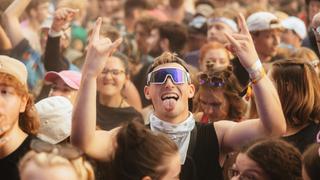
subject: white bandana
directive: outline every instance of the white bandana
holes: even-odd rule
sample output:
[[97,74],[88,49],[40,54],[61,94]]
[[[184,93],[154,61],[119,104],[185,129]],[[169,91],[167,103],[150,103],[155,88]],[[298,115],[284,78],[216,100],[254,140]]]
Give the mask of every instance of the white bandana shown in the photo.
[[186,120],[179,124],[172,124],[164,121],[158,118],[153,114],[150,115],[150,127],[152,131],[156,132],[160,132],[165,134],[172,140],[176,143],[179,149],[181,164],[184,164],[185,160],[186,160],[187,152],[189,144],[191,132],[193,129],[195,125],[195,121],[191,112],[189,116]]

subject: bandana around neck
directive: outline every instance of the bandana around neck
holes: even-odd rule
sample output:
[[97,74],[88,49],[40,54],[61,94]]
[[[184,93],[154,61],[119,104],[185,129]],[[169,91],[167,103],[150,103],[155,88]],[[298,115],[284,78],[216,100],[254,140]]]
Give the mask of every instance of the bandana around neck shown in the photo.
[[160,132],[165,134],[172,140],[176,143],[179,149],[181,164],[184,164],[186,157],[190,139],[191,132],[195,126],[195,121],[192,114],[191,112],[187,119],[179,124],[172,124],[164,121],[160,119],[153,114],[150,115],[150,127],[153,132]]

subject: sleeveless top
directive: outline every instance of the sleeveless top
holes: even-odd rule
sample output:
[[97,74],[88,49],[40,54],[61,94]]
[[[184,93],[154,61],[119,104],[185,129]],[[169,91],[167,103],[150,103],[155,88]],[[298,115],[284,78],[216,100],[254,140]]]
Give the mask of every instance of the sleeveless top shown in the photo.
[[[223,179],[222,173],[222,169],[219,163],[219,144],[216,132],[212,124],[204,124],[196,123],[196,139],[191,137],[189,145],[187,157],[185,163],[181,166],[180,180],[218,180]],[[192,137],[194,133],[194,129],[191,133]],[[195,144],[193,146],[192,144],[195,140]]]
[[313,122],[295,134],[289,136],[283,137],[281,138],[284,140],[290,143],[300,150],[300,152],[303,153],[306,148],[310,145],[316,142],[316,138],[317,134],[320,130],[320,124],[318,124],[314,122]]

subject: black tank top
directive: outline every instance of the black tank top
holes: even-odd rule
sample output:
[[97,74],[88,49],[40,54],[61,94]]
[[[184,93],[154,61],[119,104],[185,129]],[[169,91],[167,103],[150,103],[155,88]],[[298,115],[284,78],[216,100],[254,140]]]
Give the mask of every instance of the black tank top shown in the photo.
[[222,169],[219,164],[219,145],[217,136],[213,124],[204,124],[196,123],[196,142],[194,147],[190,146],[193,142],[192,137],[190,138],[189,148],[195,148],[190,155],[188,148],[188,154],[184,165],[182,165],[181,169],[180,180],[219,180],[223,179],[222,173]]

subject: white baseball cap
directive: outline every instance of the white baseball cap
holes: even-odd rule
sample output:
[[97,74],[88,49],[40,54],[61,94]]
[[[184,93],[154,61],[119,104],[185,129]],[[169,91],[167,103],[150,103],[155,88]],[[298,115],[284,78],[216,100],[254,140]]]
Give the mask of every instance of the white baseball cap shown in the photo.
[[36,109],[39,115],[40,121],[40,126],[39,131],[37,135],[38,138],[44,141],[52,144],[56,144],[64,140],[71,135],[71,123],[73,106],[70,101],[66,98],[61,96],[53,96],[43,99],[35,104]]
[[257,31],[269,30],[274,29],[279,29],[283,28],[283,27],[279,20],[276,16],[271,13],[267,12],[258,12],[251,14],[247,19],[247,25],[250,32]]
[[294,16],[291,16],[287,18],[282,21],[282,24],[285,29],[289,29],[294,31],[300,38],[300,39],[304,39],[306,37],[307,33],[306,27],[304,22],[300,19]]

